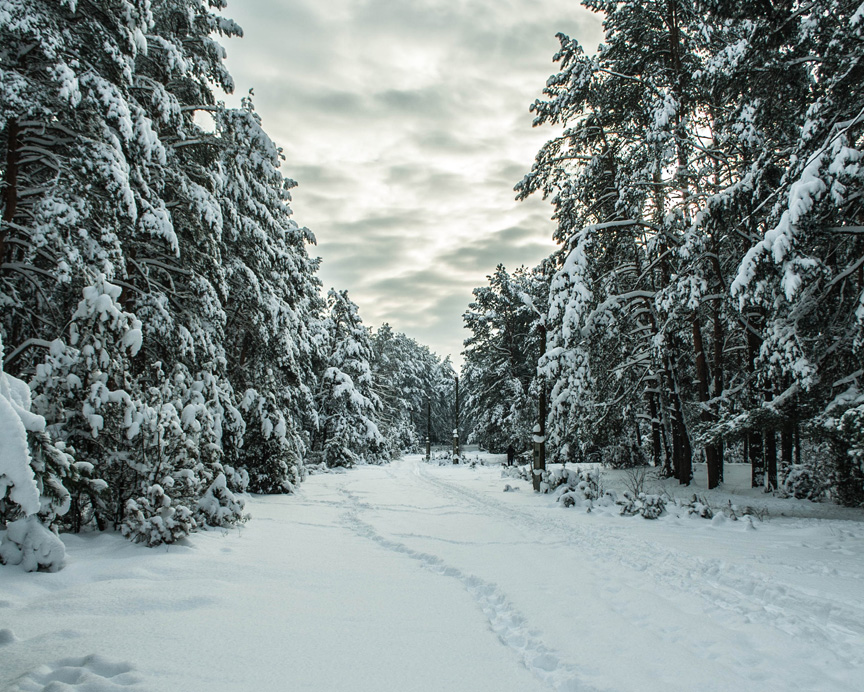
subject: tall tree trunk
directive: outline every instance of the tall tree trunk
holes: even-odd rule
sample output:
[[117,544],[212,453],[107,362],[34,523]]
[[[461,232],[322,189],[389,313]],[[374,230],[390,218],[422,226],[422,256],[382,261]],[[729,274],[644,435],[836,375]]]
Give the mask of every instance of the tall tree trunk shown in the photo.
[[[706,404],[709,400],[709,375],[698,311],[694,311],[691,319],[696,366],[699,399],[701,404],[700,419],[703,423],[711,423],[715,418],[708,409]],[[712,489],[718,486],[720,481],[719,457],[716,446],[713,442],[709,442],[704,447],[707,468],[708,488]]]
[[13,119],[8,121],[7,142],[7,148],[2,190],[3,211],[2,216],[2,224],[0,224],[0,264],[4,263],[6,256],[6,240],[10,229],[10,225],[16,214],[19,195],[18,180],[20,155],[19,146],[19,139],[20,133],[17,121]]
[[765,476],[763,448],[763,441],[761,432],[757,431],[749,431],[747,438],[747,443],[749,460],[751,465],[751,486],[755,488],[764,486]]
[[[692,477],[692,451],[686,426],[683,403],[681,399],[677,375],[678,357],[667,353],[666,370],[671,408],[672,438],[673,450],[672,454],[675,476],[681,485],[689,485]],[[670,350],[677,352],[677,348],[670,346]]]
[[[748,433],[748,438],[747,442],[751,467],[751,484],[753,488],[765,486],[765,471],[763,443],[761,431],[752,428]],[[752,378],[755,374],[755,364],[763,340],[749,328],[746,331],[748,351],[748,368]],[[756,401],[758,397],[754,396],[751,401]],[[754,320],[750,319],[751,326]]]
[[656,401],[656,393],[648,389],[646,393],[651,420],[652,442],[652,454],[653,464],[656,468],[661,466],[661,428],[658,409]]
[[793,461],[794,431],[794,424],[791,419],[784,422],[781,432],[781,460],[780,471],[778,481],[785,481],[791,468]]
[[[724,385],[723,350],[724,340],[724,333],[720,307],[720,301],[715,300],[713,310],[713,388],[712,397],[719,397],[723,393]],[[721,437],[716,444],[719,483],[724,481],[724,443]]]
[[765,462],[767,474],[767,481],[768,485],[772,490],[777,488],[778,475],[777,470],[777,456],[776,435],[774,430],[769,430],[764,433],[765,449]]

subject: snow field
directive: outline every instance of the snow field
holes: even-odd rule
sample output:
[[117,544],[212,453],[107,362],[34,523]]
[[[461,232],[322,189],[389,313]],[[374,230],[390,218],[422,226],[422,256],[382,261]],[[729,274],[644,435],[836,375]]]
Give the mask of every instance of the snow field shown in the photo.
[[[254,519],[238,530],[202,532],[181,545],[146,550],[114,535],[63,536],[69,564],[60,573],[25,573],[19,566],[0,569],[0,690],[182,691],[357,690],[574,691],[777,690],[859,690],[864,666],[864,528],[860,513],[840,512],[859,519],[771,518],[751,523],[666,516],[654,521],[561,507],[553,495],[537,496],[523,480],[502,477],[497,466],[436,466],[414,456],[384,467],[360,467],[347,473],[314,475],[292,496],[253,497],[247,505]],[[833,510],[791,502],[783,506],[830,514]],[[521,492],[501,492],[508,483]]]

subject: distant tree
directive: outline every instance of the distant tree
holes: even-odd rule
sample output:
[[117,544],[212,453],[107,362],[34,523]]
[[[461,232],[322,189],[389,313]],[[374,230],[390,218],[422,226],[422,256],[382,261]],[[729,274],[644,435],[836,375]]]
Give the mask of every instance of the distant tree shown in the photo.
[[548,286],[539,268],[533,272],[520,267],[511,276],[501,264],[489,277],[489,286],[473,289],[474,298],[463,318],[472,335],[465,341],[465,364],[462,371],[467,426],[470,431],[469,441],[475,441],[490,451],[501,453],[511,444],[522,449],[529,449],[532,430],[538,419],[538,397],[537,364],[544,348],[545,303]]
[[330,289],[327,302],[327,315],[324,321],[324,341],[322,345],[325,366],[316,397],[318,405],[318,427],[313,438],[313,450],[328,467],[349,467],[361,463],[379,463],[387,459],[387,444],[379,429],[379,418],[382,408],[381,400],[375,392],[371,365],[373,354],[369,330],[363,324],[356,305],[348,298],[347,292]]
[[[430,426],[432,444],[449,443],[454,425],[453,412],[453,387],[455,375],[448,361],[443,361],[426,346],[402,333],[396,332],[386,322],[372,336],[373,359],[371,365],[375,390],[383,405],[379,416],[381,432],[387,440],[393,456],[410,451],[419,451],[427,435],[427,424]],[[427,420],[427,405],[430,415]]]

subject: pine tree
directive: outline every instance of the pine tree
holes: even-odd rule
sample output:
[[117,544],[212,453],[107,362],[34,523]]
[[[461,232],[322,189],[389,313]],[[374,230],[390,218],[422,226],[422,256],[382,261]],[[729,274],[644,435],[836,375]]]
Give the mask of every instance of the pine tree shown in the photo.
[[220,198],[222,206],[221,258],[225,274],[227,318],[227,349],[230,355],[228,371],[234,391],[244,392],[241,406],[247,425],[242,447],[236,448],[237,464],[248,471],[254,492],[282,492],[291,489],[301,479],[303,458],[309,442],[305,429],[315,412],[311,385],[315,379],[313,357],[316,328],[321,312],[320,284],[314,274],[318,263],[307,256],[306,244],[315,242],[311,233],[291,220],[289,189],[295,185],[278,171],[283,155],[263,130],[249,98],[245,98],[241,109],[221,111],[216,125],[222,141]]
[[[289,219],[287,182],[278,171],[279,155],[248,103],[233,112],[217,102],[212,89],[233,90],[218,37],[241,35],[240,27],[217,14],[224,1],[179,0],[157,3],[112,0],[99,6],[69,2],[7,3],[0,18],[0,86],[5,94],[0,111],[2,198],[0,229],[2,332],[9,348],[6,361],[21,377],[33,378],[35,410],[46,416],[55,451],[40,456],[47,488],[59,486],[64,448],[78,458],[65,480],[73,509],[61,520],[66,529],[115,526],[131,538],[151,544],[175,540],[201,525],[224,525],[244,520],[238,496],[253,479],[256,488],[283,491],[301,476],[298,470],[313,412],[312,338],[321,302],[306,244],[314,239]],[[194,115],[203,109],[213,114],[217,131],[203,130]],[[225,328],[239,305],[249,318],[228,335]],[[278,459],[268,467],[242,468],[249,459],[265,460]],[[264,347],[249,349],[241,339],[267,337]],[[242,295],[247,285],[264,286],[257,295]]]
[[318,427],[313,440],[313,448],[319,459],[329,467],[349,467],[361,463],[380,463],[386,459],[387,447],[378,426],[378,417],[382,406],[379,398],[373,389],[374,385],[370,362],[373,356],[369,331],[362,323],[356,306],[348,297],[347,292],[331,289],[328,295],[328,315],[324,322],[326,343],[322,344],[325,367],[317,392],[318,412]]
[[532,429],[537,422],[539,386],[536,367],[543,350],[545,338],[540,319],[545,313],[545,295],[549,289],[539,268],[533,272],[520,267],[511,276],[501,264],[489,278],[489,286],[474,289],[474,300],[463,317],[466,327],[472,331],[472,336],[465,340],[465,362],[462,380],[464,384],[466,416],[471,431],[469,439],[496,453],[503,452],[511,444],[522,450],[529,448]]

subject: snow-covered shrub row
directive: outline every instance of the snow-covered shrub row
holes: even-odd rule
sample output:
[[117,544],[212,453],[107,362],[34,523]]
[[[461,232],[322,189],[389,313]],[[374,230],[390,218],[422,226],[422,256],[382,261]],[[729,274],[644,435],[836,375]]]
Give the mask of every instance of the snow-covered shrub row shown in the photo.
[[626,467],[648,462],[685,485],[692,481],[694,460],[706,462],[709,489],[721,483],[724,465],[734,455],[752,466],[752,485],[857,506],[864,504],[864,279],[861,262],[864,174],[864,94],[859,87],[864,13],[858,3],[837,0],[776,4],[767,13],[748,3],[702,3],[669,21],[665,4],[629,0],[603,4],[603,49],[595,54],[567,35],[559,34],[558,71],[545,82],[544,97],[533,102],[534,124],[558,128],[517,187],[520,199],[536,193],[553,202],[558,249],[534,269],[509,273],[500,265],[466,312],[466,400],[477,439],[496,451],[512,443],[518,452],[528,448],[541,394],[549,404],[545,430],[548,460]]
[[600,471],[595,469],[572,468],[565,467],[541,471],[540,492],[555,494],[564,507],[579,507],[591,511],[596,505],[607,506],[614,505],[616,498],[614,492],[604,490]]
[[[6,346],[6,372],[27,440],[16,426],[9,438],[9,476],[1,487],[0,524],[7,526],[6,541],[35,541],[34,516],[55,529],[115,528],[133,540],[152,545],[174,541],[203,526],[225,526],[244,521],[243,492],[290,493],[305,476],[304,461],[311,453],[330,466],[380,461],[421,442],[426,401],[436,414],[447,408],[454,379],[451,364],[387,327],[374,339],[345,293],[332,292],[325,300],[308,247],[315,237],[290,217],[291,182],[280,169],[284,156],[265,131],[249,97],[232,109],[221,104],[218,92],[234,89],[218,39],[242,34],[237,24],[219,14],[224,3],[190,0],[155,3],[136,0],[122,3],[8,3],[0,13],[0,44],[12,59],[0,61],[0,266],[0,331]],[[38,490],[40,508],[24,497],[32,476]],[[206,110],[214,128],[204,130],[195,114]],[[32,398],[32,415],[23,405],[22,386]],[[26,518],[26,533],[12,526]],[[437,416],[450,431],[455,421]]]
[[[712,507],[705,498],[695,494],[688,500],[673,497],[664,492],[652,493],[627,489],[619,495],[614,490],[604,487],[603,474],[598,468],[572,467],[558,467],[541,472],[540,492],[556,495],[556,501],[566,508],[578,508],[590,512],[597,510],[618,514],[625,517],[640,516],[646,519],[655,519],[669,514],[711,520],[718,516],[734,520],[755,515],[761,520],[763,514],[748,507],[740,508],[730,503],[722,507]],[[502,469],[502,477],[516,477],[528,482],[531,477],[514,469]],[[507,485],[505,491],[514,489]]]
[[520,464],[522,465],[504,466],[501,467],[501,478],[519,478],[530,483],[532,479],[532,464]]

